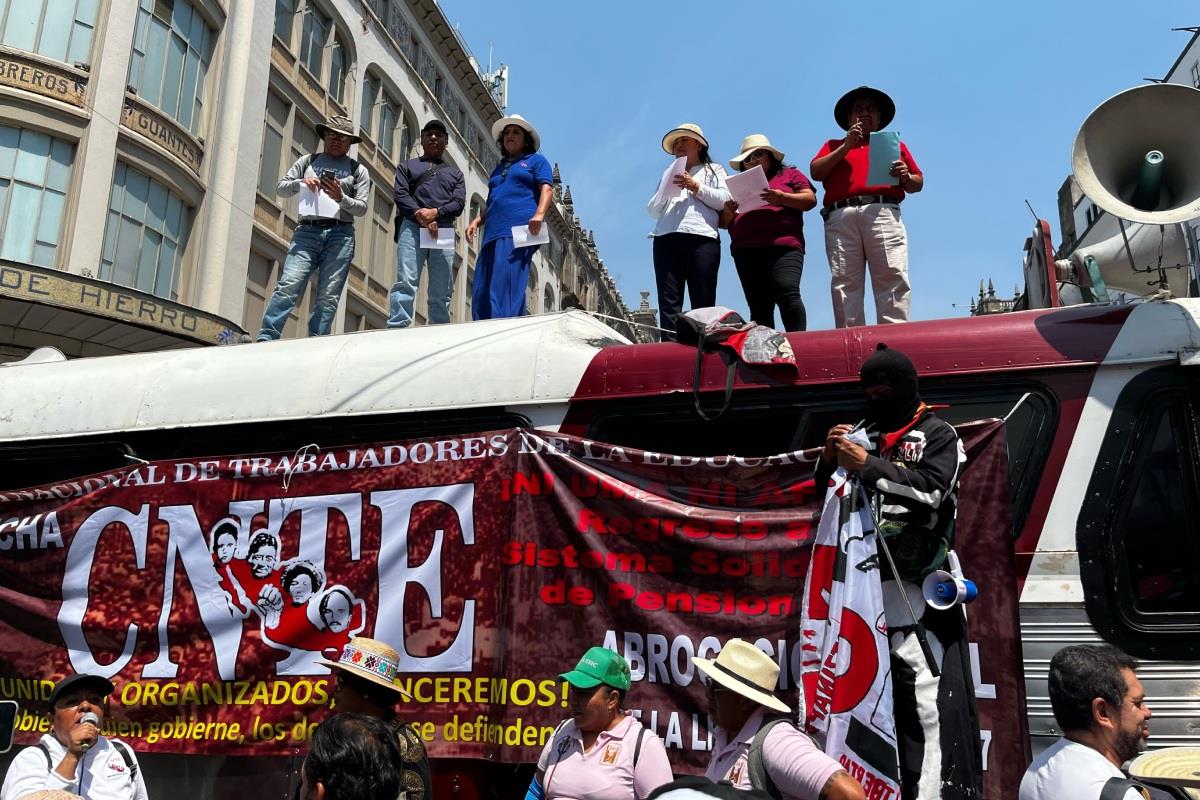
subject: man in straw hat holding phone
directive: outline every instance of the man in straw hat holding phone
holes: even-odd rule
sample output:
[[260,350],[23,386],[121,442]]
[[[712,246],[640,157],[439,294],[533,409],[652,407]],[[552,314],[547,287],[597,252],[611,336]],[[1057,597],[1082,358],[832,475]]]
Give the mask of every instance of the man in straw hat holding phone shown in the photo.
[[706,777],[715,781],[727,781],[737,788],[763,790],[778,800],[864,800],[865,794],[861,786],[833,759],[821,751],[793,722],[794,712],[773,694],[779,675],[779,665],[761,649],[738,638],[730,639],[715,659],[693,657],[692,662],[705,681],[708,712],[717,729]]
[[402,788],[400,800],[429,800],[432,796],[432,778],[426,750],[420,736],[397,714],[395,706],[399,699],[413,700],[396,682],[399,663],[399,652],[384,642],[364,637],[355,637],[345,645],[337,662],[320,662],[333,670],[337,681],[333,708],[335,713],[360,713],[383,720],[394,733],[402,762]]
[[265,308],[258,342],[279,339],[290,314],[300,300],[311,277],[316,274],[316,286],[308,322],[309,336],[330,334],[355,250],[354,218],[366,215],[371,181],[367,168],[348,154],[350,146],[360,141],[354,122],[345,116],[335,116],[314,127],[323,142],[323,152],[302,155],[277,184],[277,194],[281,197],[290,197],[305,191],[304,204],[276,286]]

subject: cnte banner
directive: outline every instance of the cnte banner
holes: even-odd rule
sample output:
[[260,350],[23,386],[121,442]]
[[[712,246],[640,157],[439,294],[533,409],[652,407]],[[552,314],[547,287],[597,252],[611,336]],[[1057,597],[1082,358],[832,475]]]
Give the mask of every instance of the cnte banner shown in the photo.
[[[628,657],[635,681],[627,705],[664,738],[678,771],[695,771],[706,762],[712,737],[691,655],[710,657],[735,635],[754,641],[781,664],[780,689],[795,708],[802,595],[820,499],[812,481],[815,451],[759,458],[671,456],[534,431],[508,431],[338,449],[159,462],[0,495],[0,698],[20,702],[18,742],[30,743],[47,728],[45,700],[53,681],[70,670],[106,675],[116,683],[106,730],[146,752],[246,754],[294,753],[331,707],[334,680],[322,662],[358,633],[387,641],[402,652],[401,682],[415,699],[401,707],[435,755],[531,762],[566,711],[565,687],[556,679],[589,647],[601,643]],[[989,773],[989,797],[1012,796],[1023,764],[1024,721],[1003,433],[999,423],[975,423],[961,429],[971,459],[962,482],[958,549],[966,570],[987,577],[970,617],[989,764],[1013,764],[1016,778]]]

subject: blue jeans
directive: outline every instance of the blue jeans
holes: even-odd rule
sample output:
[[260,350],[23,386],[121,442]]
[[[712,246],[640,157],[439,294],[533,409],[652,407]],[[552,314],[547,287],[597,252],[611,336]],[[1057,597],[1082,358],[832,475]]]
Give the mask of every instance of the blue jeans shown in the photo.
[[449,322],[449,306],[451,294],[453,250],[423,249],[418,246],[421,226],[409,219],[403,219],[399,227],[396,252],[396,278],[389,295],[389,316],[387,328],[402,328],[410,326],[413,321],[415,297],[419,286],[421,269],[427,262],[428,268],[428,311],[430,324],[443,324]]
[[512,236],[492,240],[484,245],[477,259],[472,298],[472,315],[475,320],[517,317],[526,314],[526,289],[532,259],[539,246],[514,248]]
[[309,336],[326,335],[330,332],[355,250],[355,233],[352,223],[344,223],[332,227],[298,226],[284,262],[281,276],[267,305],[257,339],[261,341],[278,339],[290,313],[295,307],[312,275],[316,273],[316,295],[313,301],[308,324]]

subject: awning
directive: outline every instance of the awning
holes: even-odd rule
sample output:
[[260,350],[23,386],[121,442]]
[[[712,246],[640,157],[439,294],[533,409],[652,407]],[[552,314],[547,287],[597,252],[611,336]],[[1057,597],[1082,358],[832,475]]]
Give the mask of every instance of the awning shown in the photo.
[[128,287],[49,268],[0,260],[0,352],[5,358],[19,358],[38,347],[54,346],[71,358],[156,351],[238,342],[246,331],[232,321]]

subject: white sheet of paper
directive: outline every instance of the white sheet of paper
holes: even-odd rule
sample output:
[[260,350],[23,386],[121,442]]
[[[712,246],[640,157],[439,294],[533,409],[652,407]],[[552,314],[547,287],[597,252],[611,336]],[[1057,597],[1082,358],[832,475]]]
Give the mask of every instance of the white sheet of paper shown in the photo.
[[654,204],[661,204],[680,191],[680,187],[673,185],[673,178],[686,173],[686,157],[677,157],[667,168],[662,175],[654,200]]
[[453,250],[455,246],[455,230],[451,227],[439,227],[436,239],[431,236],[427,228],[421,226],[419,234],[419,248],[425,249]]
[[340,209],[338,203],[327,194],[321,191],[313,191],[306,186],[302,186],[299,196],[299,216],[304,217],[312,217],[333,218],[337,217]]
[[514,242],[514,248],[531,246],[549,243],[549,229],[547,225],[543,224],[538,235],[531,234],[528,225],[520,226],[512,226],[512,231]]
[[768,182],[761,165],[757,165],[751,169],[728,176],[727,184],[733,200],[738,203],[738,214],[764,207],[768,204],[761,199],[761,194],[769,188]]

